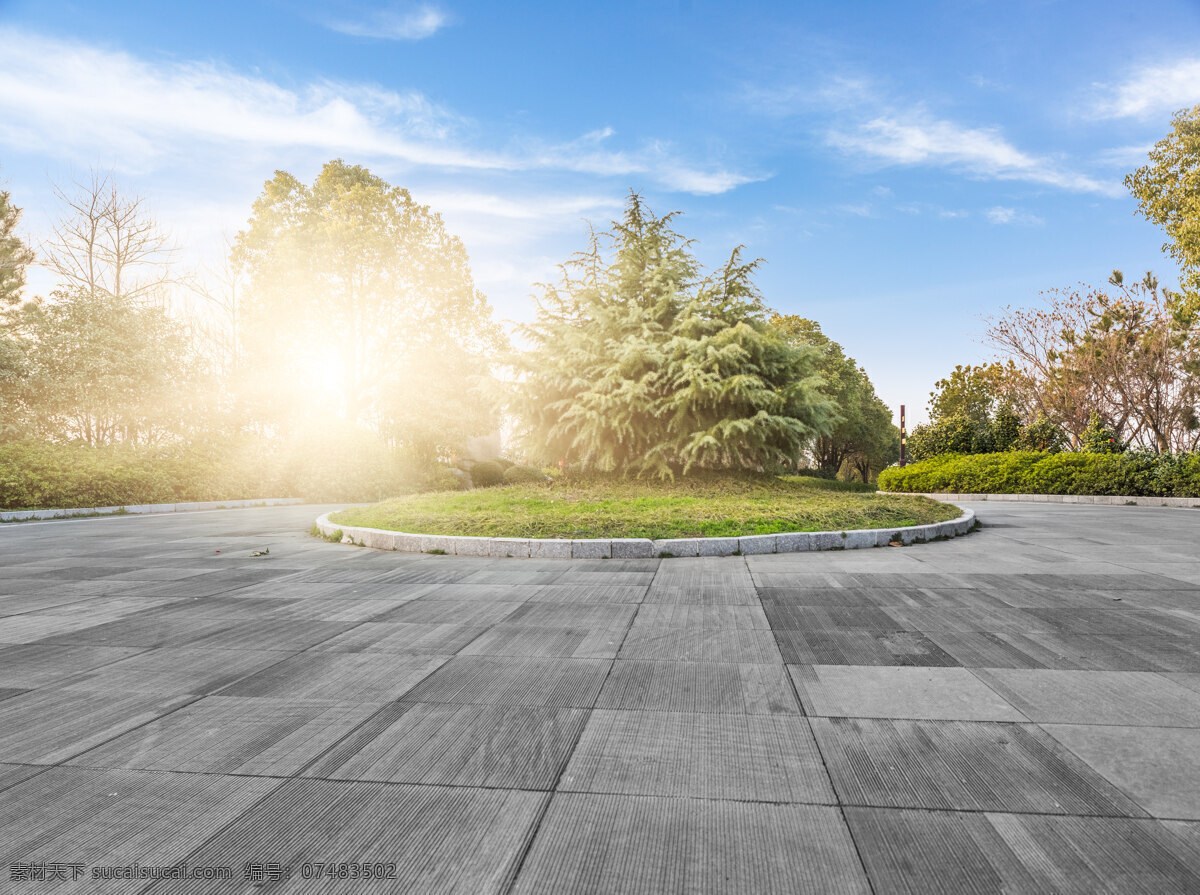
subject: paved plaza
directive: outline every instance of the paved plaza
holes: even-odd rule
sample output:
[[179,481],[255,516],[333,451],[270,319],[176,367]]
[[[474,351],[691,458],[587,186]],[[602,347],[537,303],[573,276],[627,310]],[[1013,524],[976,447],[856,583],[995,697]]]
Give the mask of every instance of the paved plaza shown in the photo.
[[[0,892],[720,893],[1200,893],[1200,510],[976,502],[983,529],[963,539],[908,547],[768,556],[653,560],[520,560],[396,554],[327,543],[306,534],[319,506],[0,525]],[[96,871],[139,864],[143,873],[186,862],[187,872],[231,879],[94,879]]]

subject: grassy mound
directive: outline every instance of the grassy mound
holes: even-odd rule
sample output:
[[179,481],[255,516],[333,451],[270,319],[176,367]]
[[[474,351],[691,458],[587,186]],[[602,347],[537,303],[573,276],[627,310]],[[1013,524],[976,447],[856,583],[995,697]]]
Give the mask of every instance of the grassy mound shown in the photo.
[[960,509],[925,498],[879,495],[871,487],[798,476],[724,476],[706,475],[665,483],[616,478],[574,478],[545,483],[526,483],[466,492],[440,492],[411,495],[336,513],[330,518],[338,524],[438,535],[549,538],[623,538],[726,537],[796,531],[828,531],[921,525],[959,517]]

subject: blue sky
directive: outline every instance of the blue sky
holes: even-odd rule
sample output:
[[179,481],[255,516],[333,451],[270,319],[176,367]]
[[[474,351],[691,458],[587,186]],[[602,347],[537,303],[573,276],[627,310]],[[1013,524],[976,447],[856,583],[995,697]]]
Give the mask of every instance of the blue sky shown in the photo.
[[1005,306],[1034,304],[1040,290],[1103,281],[1114,267],[1176,279],[1158,230],[1137,216],[1120,180],[1168,130],[1171,112],[1200,102],[1200,6],[1194,2],[715,3],[702,0],[629,4],[226,2],[184,4],[0,2],[0,178],[26,212],[26,232],[35,243],[55,214],[51,184],[86,175],[89,167],[112,168],[124,189],[144,195],[192,264],[213,263],[225,236],[238,231],[264,181],[281,168],[309,181],[329,157],[364,164],[438,210],[467,245],[478,282],[503,318],[528,318],[530,286],[583,243],[584,220],[607,223],[632,187],[657,211],[682,210],[681,230],[698,239],[701,260],[717,265],[736,243],[768,261],[759,281],[771,306],[813,318],[867,368],[882,397],[920,419],[931,384],[955,365],[987,358],[982,318]]

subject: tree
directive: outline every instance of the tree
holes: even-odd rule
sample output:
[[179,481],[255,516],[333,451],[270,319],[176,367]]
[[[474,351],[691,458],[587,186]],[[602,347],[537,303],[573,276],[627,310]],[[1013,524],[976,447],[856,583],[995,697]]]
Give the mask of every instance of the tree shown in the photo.
[[[474,386],[466,370],[487,374],[486,356],[505,344],[485,297],[475,288],[463,244],[447,232],[440,216],[364,168],[337,160],[327,163],[311,187],[279,170],[255,202],[249,227],[237,235],[232,255],[236,269],[247,277],[240,314],[250,369],[262,386],[256,397],[259,408],[281,420],[313,403],[311,369],[322,366],[325,380],[336,383],[341,415],[351,422],[367,423],[405,447],[424,452],[416,443],[433,436],[413,429],[414,411],[431,395],[452,392],[459,400],[438,410],[442,417],[455,416],[450,437],[488,432],[497,425],[494,409]],[[449,368],[439,362],[453,357]]]
[[841,345],[825,336],[817,322],[794,315],[774,314],[770,321],[792,344],[813,346],[819,353],[818,373],[823,381],[821,391],[831,401],[836,413],[830,431],[814,439],[811,450],[816,467],[831,478],[846,467],[853,468],[865,481],[899,457],[899,431],[892,423],[890,410],[877,396],[865,370],[846,354]]
[[10,194],[6,191],[0,191],[0,314],[20,301],[25,282],[25,268],[35,260],[34,254],[15,233],[21,216],[21,210],[12,203]]
[[1173,117],[1171,133],[1156,143],[1149,153],[1149,164],[1139,168],[1124,179],[1124,183],[1138,201],[1140,213],[1150,221],[1163,227],[1169,239],[1162,248],[1181,265],[1184,273],[1183,284],[1188,291],[1195,293],[1200,287],[1200,104],[1177,112]]
[[931,394],[928,408],[931,421],[935,422],[944,417],[956,414],[978,421],[989,420],[1002,404],[1007,372],[1002,364],[993,363],[985,365],[957,365],[949,377],[935,382],[935,389]]
[[564,460],[581,468],[669,476],[696,468],[769,468],[793,464],[800,450],[832,425],[832,403],[820,393],[817,351],[808,345],[791,345],[770,325],[753,277],[759,261],[745,262],[736,248],[721,268],[704,276],[687,240],[672,228],[675,213],[657,218],[636,193],[631,193],[622,218],[606,233],[591,232],[589,247],[561,265],[561,282],[544,286],[535,323],[521,328],[530,348],[513,359],[519,379],[512,406],[523,423],[526,452],[549,463]]
[[18,392],[21,408],[34,434],[49,441],[79,440],[94,446],[113,444],[157,444],[174,441],[206,424],[210,392],[205,386],[205,363],[196,353],[185,329],[162,309],[145,306],[123,297],[77,287],[53,292],[49,300],[28,302],[10,317],[9,330],[23,349],[23,374]]
[[96,295],[118,296],[131,301],[165,304],[165,291],[174,281],[172,265],[176,250],[149,211],[142,197],[122,195],[111,175],[94,171],[86,184],[75,182],[72,194],[56,186],[55,195],[66,209],[55,225],[52,238],[41,247],[45,263],[58,276],[61,288]]

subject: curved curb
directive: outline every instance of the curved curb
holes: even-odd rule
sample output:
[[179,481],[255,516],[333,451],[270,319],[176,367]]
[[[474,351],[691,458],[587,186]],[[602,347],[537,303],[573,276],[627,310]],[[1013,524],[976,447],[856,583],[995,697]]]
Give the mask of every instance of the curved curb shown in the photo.
[[727,538],[639,539],[533,539],[427,535],[341,525],[329,521],[329,512],[317,518],[315,526],[326,538],[341,531],[343,542],[377,549],[418,553],[438,552],[450,555],[486,557],[561,558],[643,558],[750,555],[884,547],[896,539],[905,544],[947,539],[967,534],[975,524],[975,512],[965,509],[963,515],[954,520],[918,526],[825,532],[802,532]]
[[139,515],[241,508],[297,505],[306,502],[303,498],[263,498],[259,499],[239,499],[235,500],[113,506],[85,508],[67,508],[0,512],[0,523],[38,520],[83,518],[114,515]]
[[972,501],[1031,502],[1094,505],[1108,505],[1189,508],[1200,508],[1200,498],[1147,496],[1073,495],[986,493],[908,492],[889,492],[881,491],[877,493],[898,496],[924,496],[944,502]]

